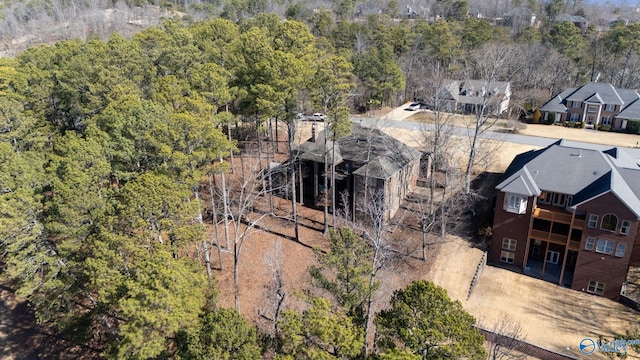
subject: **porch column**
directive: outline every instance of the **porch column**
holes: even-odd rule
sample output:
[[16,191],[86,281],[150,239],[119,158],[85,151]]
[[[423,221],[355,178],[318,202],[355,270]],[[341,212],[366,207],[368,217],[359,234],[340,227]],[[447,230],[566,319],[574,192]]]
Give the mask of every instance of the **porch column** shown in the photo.
[[299,176],[299,195],[300,193],[299,199],[299,203],[302,205],[304,205],[304,201],[303,196],[304,195],[303,190],[304,182],[303,184],[302,171],[302,165],[301,167],[302,161],[299,161],[298,164],[299,164],[298,168]]
[[318,198],[318,163],[315,161],[313,161],[313,185],[314,191],[313,195],[314,203],[313,205],[316,206]]
[[564,256],[561,271],[559,282],[559,284],[561,287],[563,283],[563,279],[566,265],[567,255],[568,257],[569,246],[571,239],[573,228],[573,224],[575,217],[575,209],[572,213],[572,218],[571,216],[569,235],[568,233],[567,242],[565,248]]
[[533,222],[534,220],[535,210],[537,206],[537,201],[538,197],[534,196],[533,198],[532,196],[532,203],[530,221],[529,227],[527,235],[526,244],[523,263],[523,270],[526,270],[526,268],[528,261],[528,257],[530,246],[531,235]]
[[543,266],[542,270],[541,277],[544,278],[544,275],[546,266],[547,258],[547,254],[549,246],[550,241],[546,241],[545,244],[545,248],[543,260]]

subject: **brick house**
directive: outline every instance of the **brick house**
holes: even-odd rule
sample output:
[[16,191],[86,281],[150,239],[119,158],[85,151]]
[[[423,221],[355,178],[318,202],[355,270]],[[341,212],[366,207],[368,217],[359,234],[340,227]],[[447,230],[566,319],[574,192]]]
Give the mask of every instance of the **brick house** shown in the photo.
[[497,186],[497,197],[494,218],[492,241],[488,255],[490,263],[516,267],[525,273],[574,289],[614,299],[618,298],[623,287],[629,267],[640,265],[640,163],[621,148],[612,148],[604,151],[571,147],[567,146],[560,140],[541,150],[533,150],[516,156]]
[[545,103],[540,109],[542,117],[545,121],[549,120],[552,113],[556,113],[555,122],[584,122],[589,127],[595,127],[599,125],[607,125],[616,130],[624,130],[629,120],[640,120],[640,96],[635,90],[629,89],[617,88],[608,83],[591,82],[576,88],[568,88]]
[[[351,134],[335,141],[335,145],[330,139],[325,140],[325,130],[315,134],[298,148],[302,182],[302,198],[305,204],[319,206],[322,200],[325,152],[331,162],[331,156],[335,157],[336,201],[340,202],[342,193],[348,193],[350,213],[354,216],[361,215],[362,201],[375,195],[383,199],[385,220],[393,217],[400,206],[400,202],[415,188],[420,171],[421,152],[410,147],[398,140],[376,129],[364,127],[353,123]],[[345,205],[338,203],[337,208]]]

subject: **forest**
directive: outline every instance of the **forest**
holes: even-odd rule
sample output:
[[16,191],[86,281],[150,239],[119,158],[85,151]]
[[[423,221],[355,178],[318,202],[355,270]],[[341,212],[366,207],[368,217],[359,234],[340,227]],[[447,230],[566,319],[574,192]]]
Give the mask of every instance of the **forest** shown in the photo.
[[[372,314],[371,297],[379,285],[375,276],[381,256],[375,224],[365,239],[362,230],[334,226],[328,234],[329,251],[317,253],[319,266],[308,270],[315,286],[327,292],[327,297],[308,296],[306,310],[277,309],[272,332],[262,333],[243,319],[236,299],[236,310],[216,306],[216,273],[210,257],[222,248],[233,253],[236,266],[247,231],[261,218],[250,215],[254,201],[267,195],[263,180],[244,174],[235,189],[225,180],[239,160],[239,129],[250,130],[268,164],[270,149],[259,141],[273,120],[285,125],[289,133],[288,149],[293,156],[292,136],[297,113],[323,112],[334,137],[345,135],[350,113],[399,104],[415,96],[428,97],[437,94],[437,80],[445,78],[477,78],[512,81],[514,100],[510,117],[528,113],[564,87],[585,82],[596,76],[617,86],[638,87],[639,24],[619,24],[604,32],[591,26],[583,33],[571,23],[548,20],[568,6],[563,2],[527,3],[544,14],[541,26],[498,26],[489,21],[467,16],[470,5],[463,1],[433,3],[444,16],[438,19],[398,18],[398,2],[391,2],[370,15],[355,17],[359,2],[341,1],[313,11],[300,3],[286,4],[284,16],[265,12],[268,2],[233,2],[222,4],[186,1],[163,4],[186,11],[194,7],[213,14],[202,20],[193,14],[165,20],[127,36],[86,31],[85,36],[27,48],[17,55],[0,59],[0,204],[1,279],[34,309],[38,322],[54,327],[75,343],[88,344],[105,358],[213,358],[342,359],[485,358],[484,339],[473,327],[475,320],[441,288],[421,280],[395,292],[387,309]],[[4,2],[9,9],[45,9],[21,16],[16,25],[42,15],[58,21],[73,8],[90,8],[90,2],[68,1]],[[226,228],[235,226],[224,244],[211,238],[205,217],[224,218]],[[118,6],[147,6],[147,1],[132,1]],[[208,207],[201,194],[210,191],[212,204]],[[294,196],[291,217],[297,225]]]

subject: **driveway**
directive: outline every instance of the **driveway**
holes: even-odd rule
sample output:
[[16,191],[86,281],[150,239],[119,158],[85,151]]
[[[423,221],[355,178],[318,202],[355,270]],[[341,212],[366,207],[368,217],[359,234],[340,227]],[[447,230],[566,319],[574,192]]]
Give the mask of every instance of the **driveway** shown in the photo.
[[[546,349],[580,359],[598,359],[606,357],[596,353],[588,356],[580,353],[579,346],[582,339],[589,338],[596,340],[601,336],[610,340],[617,334],[623,334],[638,327],[638,313],[614,301],[561,287],[557,285],[497,267],[485,266],[470,296],[468,297],[471,280],[482,257],[482,250],[470,247],[468,242],[458,238],[452,238],[440,246],[436,259],[427,278],[447,290],[450,297],[459,300],[463,305],[478,321],[479,326],[491,330],[499,319],[507,319],[520,324],[525,341]],[[627,352],[629,359],[640,359],[640,354],[629,348]]]
[[[565,139],[567,145],[584,148],[602,150],[617,146],[622,147],[636,158],[640,160],[640,135],[604,132],[587,129],[575,129],[558,126],[535,124],[529,124],[526,129],[520,131],[516,134],[487,131],[480,136],[485,139],[531,146],[538,148],[544,147],[560,139]],[[404,110],[408,104],[404,104],[377,118],[369,117],[354,117],[351,121],[385,129],[392,133],[391,129],[397,129],[417,132],[430,131],[435,127],[431,124],[422,122],[411,121],[411,117],[422,112],[429,112],[428,110],[408,111]],[[470,129],[463,127],[453,127],[452,134],[457,136],[466,137],[470,135]]]

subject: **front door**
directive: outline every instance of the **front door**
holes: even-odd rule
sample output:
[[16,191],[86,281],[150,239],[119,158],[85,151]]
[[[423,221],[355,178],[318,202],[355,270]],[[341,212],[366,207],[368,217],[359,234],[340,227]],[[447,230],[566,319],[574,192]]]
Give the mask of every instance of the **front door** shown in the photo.
[[547,257],[546,261],[549,263],[556,264],[558,264],[559,260],[560,253],[555,251],[548,251],[547,253]]

